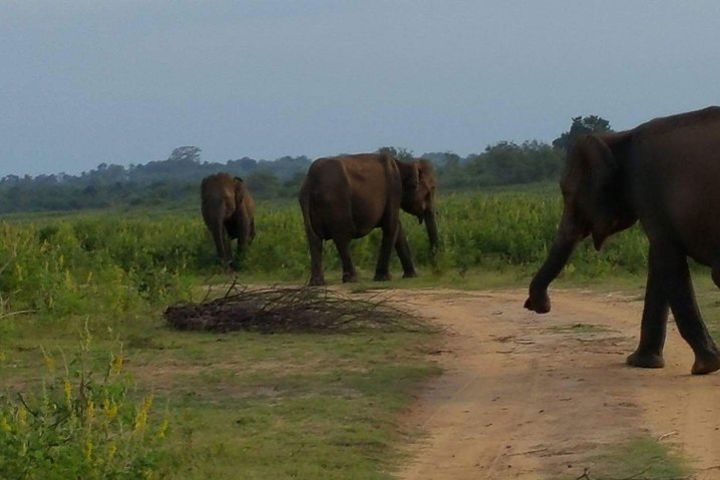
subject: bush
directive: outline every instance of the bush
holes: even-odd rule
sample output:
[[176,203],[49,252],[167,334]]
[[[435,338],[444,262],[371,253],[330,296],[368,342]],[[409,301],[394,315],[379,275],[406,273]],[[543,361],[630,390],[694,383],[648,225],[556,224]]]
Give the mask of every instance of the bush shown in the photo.
[[123,373],[123,353],[110,355],[101,378],[97,378],[89,367],[90,337],[87,333],[79,352],[71,362],[62,362],[58,372],[56,357],[43,350],[47,371],[39,391],[26,392],[5,392],[0,398],[0,478],[60,480],[74,478],[86,480],[101,479],[149,479],[161,477],[160,464],[163,454],[161,448],[168,424],[166,419],[159,419],[153,411],[153,397],[149,395],[134,402],[129,396],[130,381]]

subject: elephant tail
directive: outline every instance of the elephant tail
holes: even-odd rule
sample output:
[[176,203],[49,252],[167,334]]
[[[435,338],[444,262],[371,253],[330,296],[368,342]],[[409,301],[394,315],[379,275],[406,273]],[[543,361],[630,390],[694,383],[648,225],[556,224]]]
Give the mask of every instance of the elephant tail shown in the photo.
[[307,184],[307,177],[302,185],[299,196],[299,202],[301,207],[304,223],[304,225],[308,241],[312,243],[321,241],[320,236],[313,230],[311,219],[311,194],[309,186]]

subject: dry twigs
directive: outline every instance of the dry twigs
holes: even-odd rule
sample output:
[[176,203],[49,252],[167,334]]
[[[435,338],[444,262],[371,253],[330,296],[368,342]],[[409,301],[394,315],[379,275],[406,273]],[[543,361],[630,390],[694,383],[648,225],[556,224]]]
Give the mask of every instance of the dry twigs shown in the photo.
[[222,298],[198,303],[185,303],[169,306],[163,314],[170,325],[181,330],[204,330],[224,332],[238,330],[258,331],[267,333],[280,332],[324,332],[361,330],[406,331],[425,331],[431,328],[405,311],[390,304],[378,296],[357,298],[325,289],[306,287],[278,286],[263,288],[240,287],[233,283]]

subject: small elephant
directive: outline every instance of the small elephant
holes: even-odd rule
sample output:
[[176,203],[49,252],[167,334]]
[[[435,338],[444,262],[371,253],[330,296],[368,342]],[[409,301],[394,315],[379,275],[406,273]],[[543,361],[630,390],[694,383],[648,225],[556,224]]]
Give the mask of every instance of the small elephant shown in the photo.
[[389,261],[393,246],[397,251],[406,277],[414,277],[416,273],[413,264],[408,243],[399,218],[400,209],[417,217],[420,222],[425,222],[432,252],[437,249],[438,235],[435,214],[435,197],[436,183],[432,165],[426,160],[402,162],[385,153],[347,155],[318,159],[311,165],[302,185],[299,197],[311,258],[311,272],[310,285],[321,285],[325,283],[322,262],[323,241],[333,239],[343,265],[343,282],[356,281],[357,274],[351,259],[349,247],[351,240],[368,235],[374,228],[381,228],[383,233],[379,255],[374,280],[386,280],[390,278]]
[[232,263],[231,240],[237,238],[237,251],[238,257],[242,256],[255,237],[255,224],[254,220],[255,206],[253,199],[243,180],[226,173],[220,173],[204,178],[201,185],[202,213],[205,224],[212,234],[216,247],[218,256],[223,266],[230,267]]
[[663,351],[669,308],[673,313],[680,333],[695,352],[692,374],[706,374],[720,369],[720,354],[703,321],[694,296],[687,257],[711,268],[713,281],[720,287],[720,110],[717,106],[701,110],[652,120],[633,129],[617,133],[586,136],[569,153],[566,170],[560,183],[564,202],[564,209],[556,237],[546,260],[531,282],[525,307],[538,313],[545,313],[551,309],[547,288],[563,268],[577,243],[590,235],[598,251],[607,237],[632,226],[638,219],[649,240],[649,265],[639,347],[626,359],[629,365],[647,368],[664,367]]

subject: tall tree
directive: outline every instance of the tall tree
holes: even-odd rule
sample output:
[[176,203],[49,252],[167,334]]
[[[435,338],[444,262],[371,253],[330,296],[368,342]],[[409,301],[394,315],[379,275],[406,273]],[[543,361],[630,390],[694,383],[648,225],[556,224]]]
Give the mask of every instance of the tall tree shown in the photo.
[[552,142],[553,147],[562,149],[567,151],[570,150],[579,137],[592,133],[600,133],[613,131],[608,120],[595,115],[590,115],[584,117],[580,116],[572,118],[572,123],[569,131],[563,133]]
[[201,149],[197,147],[193,146],[182,146],[174,149],[170,155],[167,161],[187,164],[188,163],[199,163],[200,159],[200,155]]

